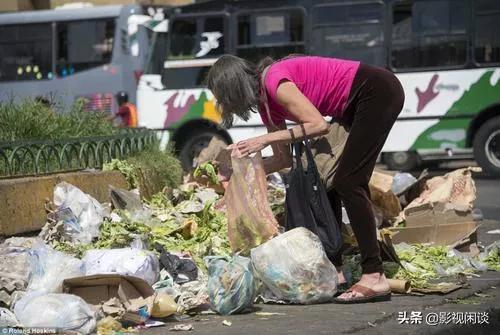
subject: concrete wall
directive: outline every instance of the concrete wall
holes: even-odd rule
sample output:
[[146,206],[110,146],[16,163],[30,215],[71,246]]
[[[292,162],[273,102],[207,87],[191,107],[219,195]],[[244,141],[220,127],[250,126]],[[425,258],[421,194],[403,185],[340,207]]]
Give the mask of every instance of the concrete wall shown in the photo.
[[116,187],[127,188],[127,182],[121,173],[117,171],[112,171],[106,172],[98,171],[96,172],[77,172],[38,177],[16,178],[17,179],[0,180],[0,235],[5,235],[7,236],[34,231],[41,229],[45,223],[46,215],[44,207],[45,199],[53,200],[53,194],[54,186],[60,182],[65,181],[79,188],[84,192],[89,194],[101,202],[109,202],[108,190],[108,186],[112,185]]

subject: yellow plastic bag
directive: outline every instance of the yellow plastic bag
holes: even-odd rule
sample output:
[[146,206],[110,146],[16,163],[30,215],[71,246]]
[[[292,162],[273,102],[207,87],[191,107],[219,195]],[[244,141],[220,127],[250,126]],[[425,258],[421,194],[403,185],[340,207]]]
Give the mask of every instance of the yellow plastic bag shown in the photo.
[[233,172],[225,194],[228,222],[228,234],[232,252],[239,252],[244,255],[248,255],[251,248],[259,245],[268,240],[278,233],[278,226],[267,199],[267,183],[261,155],[262,154],[258,153],[252,157],[238,157],[237,153],[231,156]]

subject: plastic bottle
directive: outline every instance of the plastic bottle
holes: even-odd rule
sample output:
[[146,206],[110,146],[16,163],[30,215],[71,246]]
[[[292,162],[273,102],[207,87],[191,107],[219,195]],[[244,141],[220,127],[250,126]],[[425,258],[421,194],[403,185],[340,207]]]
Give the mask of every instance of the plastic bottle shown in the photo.
[[157,293],[154,299],[151,314],[153,317],[162,318],[167,317],[176,313],[182,313],[182,308],[175,303],[174,299],[170,295],[163,293]]

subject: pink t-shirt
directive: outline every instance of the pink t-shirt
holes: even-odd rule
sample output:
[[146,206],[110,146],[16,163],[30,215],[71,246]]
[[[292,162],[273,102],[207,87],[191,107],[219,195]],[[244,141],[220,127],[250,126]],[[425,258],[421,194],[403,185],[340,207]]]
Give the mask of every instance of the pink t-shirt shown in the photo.
[[[265,76],[265,87],[268,99],[268,103],[272,120],[276,125],[286,120],[297,122],[298,121],[277,102],[276,94],[278,85],[285,80],[293,82],[298,88],[311,102],[319,111],[324,116],[328,116],[339,118],[342,116],[349,96],[351,87],[360,62],[340,59],[311,56],[300,56],[281,60],[271,65]],[[261,107],[259,110],[262,120],[265,125],[269,125],[267,114],[265,108]]]

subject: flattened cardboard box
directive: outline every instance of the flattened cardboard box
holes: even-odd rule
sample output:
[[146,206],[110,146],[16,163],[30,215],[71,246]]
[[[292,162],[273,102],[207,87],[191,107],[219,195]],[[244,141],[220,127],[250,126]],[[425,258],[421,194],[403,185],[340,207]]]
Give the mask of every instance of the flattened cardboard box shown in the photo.
[[154,289],[146,282],[143,279],[131,276],[127,276],[116,274],[97,274],[99,275],[85,276],[72,278],[63,280],[63,291],[80,297],[91,305],[98,306],[104,302],[116,297],[127,307],[132,306],[135,300],[145,298],[154,295]]
[[469,222],[474,221],[471,210],[469,209],[460,210],[456,209],[449,209],[445,210],[445,204],[441,203],[427,203],[404,210],[406,227],[418,227],[432,225],[436,225],[456,223]]
[[470,237],[476,232],[478,226],[476,222],[472,221],[466,222],[423,225],[411,227],[397,227],[389,228],[390,231],[395,233],[392,237],[392,242],[395,244],[403,242],[408,243],[432,243],[438,245],[453,245],[460,241]]

